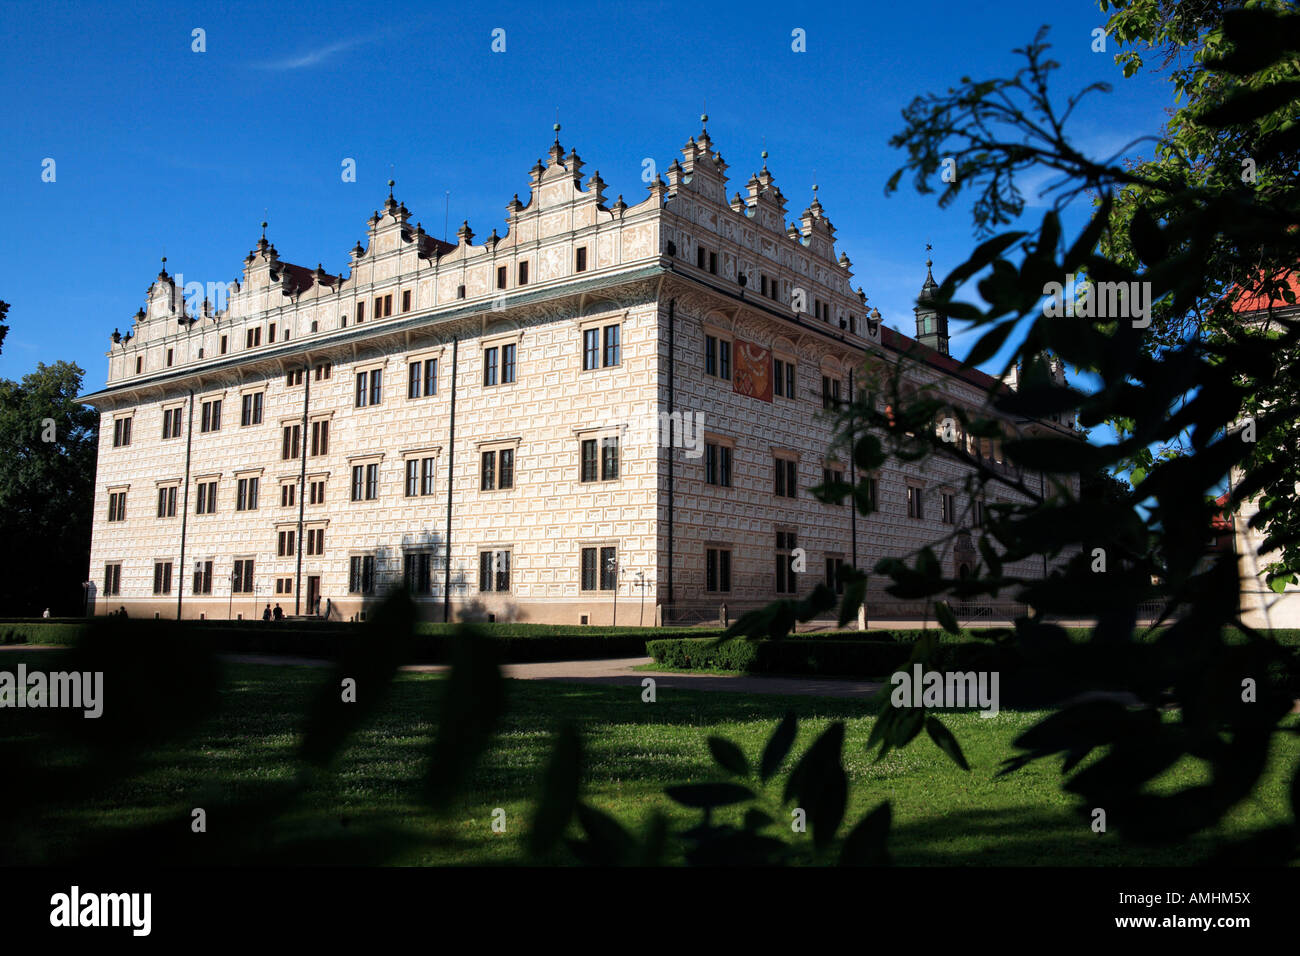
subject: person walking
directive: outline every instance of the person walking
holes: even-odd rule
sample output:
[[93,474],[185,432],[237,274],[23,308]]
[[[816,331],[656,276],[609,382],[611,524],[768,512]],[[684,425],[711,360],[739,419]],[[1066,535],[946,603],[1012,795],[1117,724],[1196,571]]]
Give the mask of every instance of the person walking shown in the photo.
[[51,613],[48,607],[44,611],[42,617],[47,619],[51,617]]
[[270,605],[268,603],[265,608],[261,619],[265,622],[268,622],[272,620],[272,613]]
[[282,621],[284,617],[283,611],[281,606],[278,602],[275,606],[273,613],[273,617],[276,622]]

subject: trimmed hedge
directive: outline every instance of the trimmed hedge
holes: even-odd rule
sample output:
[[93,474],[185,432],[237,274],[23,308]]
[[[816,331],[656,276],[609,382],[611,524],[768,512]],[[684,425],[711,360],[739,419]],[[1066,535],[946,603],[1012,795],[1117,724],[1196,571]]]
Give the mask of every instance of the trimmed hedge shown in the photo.
[[[317,622],[268,623],[264,622],[184,621],[180,626],[217,653],[254,652],[333,659],[351,642],[366,640],[361,624]],[[557,628],[529,633],[499,633],[498,627],[516,628],[520,625],[478,625],[475,630],[498,645],[505,662],[524,662],[645,656],[645,633],[587,627]],[[86,623],[53,623],[46,621],[0,623],[0,644],[72,645],[77,643]],[[424,624],[410,641],[405,658],[414,663],[440,663],[446,660],[454,628],[438,624],[436,633]],[[150,619],[128,619],[132,628],[176,627],[176,622]],[[701,633],[684,631],[669,633]]]
[[[883,680],[907,663],[914,646],[907,641],[790,639],[750,641],[739,639],[717,645],[709,638],[672,638],[647,642],[647,651],[662,666],[680,669],[719,669],[754,674],[868,678]],[[1120,685],[1104,657],[1096,654],[1093,647],[1073,642],[1060,650],[1067,656],[1050,661],[1020,646],[979,641],[952,634],[952,640],[938,645],[928,668],[943,671],[999,671],[1002,693],[1009,704],[1042,705],[1081,691]],[[1291,669],[1270,654],[1262,656],[1252,644],[1230,642],[1222,665],[1272,684],[1288,693],[1300,695],[1300,645],[1294,632],[1278,635]],[[1140,645],[1144,652],[1155,656],[1159,650],[1151,643]]]
[[[647,641],[647,651],[660,665],[681,669],[720,669],[748,673],[882,678],[905,664],[913,650],[912,642],[893,640],[876,640],[872,640],[797,638],[779,641],[758,641],[734,640],[717,646],[708,638],[672,638]],[[987,669],[997,660],[998,649],[987,643],[967,640],[941,645],[938,652],[943,667],[956,670]]]

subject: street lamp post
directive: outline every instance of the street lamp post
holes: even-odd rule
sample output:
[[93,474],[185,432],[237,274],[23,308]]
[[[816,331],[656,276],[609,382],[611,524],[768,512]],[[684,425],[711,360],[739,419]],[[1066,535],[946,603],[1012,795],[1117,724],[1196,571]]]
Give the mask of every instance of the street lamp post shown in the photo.
[[641,595],[639,617],[639,626],[643,626],[644,608],[645,588],[646,580],[644,570],[637,570],[637,580],[641,591]]

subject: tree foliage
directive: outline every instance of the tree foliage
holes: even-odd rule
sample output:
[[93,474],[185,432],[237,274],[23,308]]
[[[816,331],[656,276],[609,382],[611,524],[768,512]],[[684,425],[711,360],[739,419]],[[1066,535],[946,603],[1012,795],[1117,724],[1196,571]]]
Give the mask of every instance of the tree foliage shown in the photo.
[[0,538],[9,544],[0,557],[0,600],[9,614],[38,615],[48,606],[54,614],[81,614],[85,603],[81,583],[87,579],[99,421],[97,413],[78,402],[83,372],[77,365],[61,361],[50,365],[40,364],[20,381],[0,380],[0,453],[6,465],[0,472]]

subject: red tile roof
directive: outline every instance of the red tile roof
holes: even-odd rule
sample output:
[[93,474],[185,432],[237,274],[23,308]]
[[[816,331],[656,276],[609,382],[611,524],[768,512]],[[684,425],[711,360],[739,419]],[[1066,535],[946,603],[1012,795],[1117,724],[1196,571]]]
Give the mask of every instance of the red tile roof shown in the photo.
[[[1243,295],[1233,303],[1233,312],[1243,314],[1267,310],[1271,305],[1275,308],[1290,308],[1295,307],[1282,298],[1280,290],[1276,290],[1271,298],[1263,293]],[[1300,303],[1300,272],[1294,270],[1277,276],[1274,280],[1290,288],[1296,295],[1297,303]],[[1241,287],[1235,286],[1234,291]]]
[[1000,391],[1008,390],[1008,386],[997,378],[978,369],[965,367],[960,361],[903,334],[894,329],[881,325],[881,343],[887,348],[936,368],[977,387],[986,392],[992,389]]

